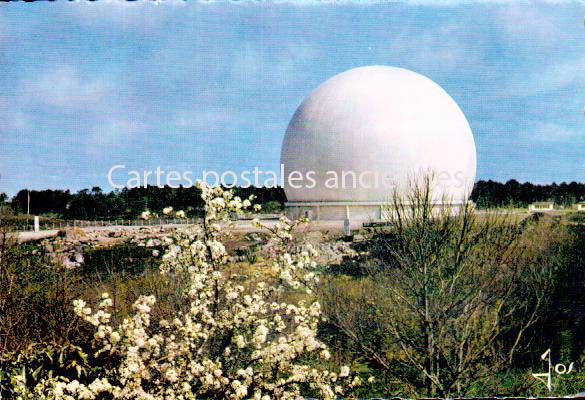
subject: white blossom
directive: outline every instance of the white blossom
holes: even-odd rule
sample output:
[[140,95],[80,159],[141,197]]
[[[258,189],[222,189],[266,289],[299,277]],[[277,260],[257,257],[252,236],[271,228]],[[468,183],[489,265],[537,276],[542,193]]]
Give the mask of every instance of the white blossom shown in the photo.
[[221,187],[210,188],[198,182],[206,208],[202,226],[180,232],[175,237],[162,240],[168,247],[162,259],[161,273],[184,273],[188,277],[185,292],[188,308],[156,323],[150,323],[157,302],[154,296],[140,296],[133,305],[133,313],[117,324],[113,324],[110,311],[113,302],[107,294],[103,295],[95,312],[82,300],[75,300],[72,306],[76,315],[95,327],[94,344],[96,355],[112,355],[108,368],[101,369],[93,380],[68,382],[64,377],[54,376],[41,381],[30,396],[23,381],[18,385],[22,398],[61,399],[91,399],[100,398],[156,400],[205,398],[211,396],[232,399],[252,398],[261,400],[302,398],[301,388],[306,385],[319,392],[319,397],[329,400],[342,395],[346,387],[351,387],[348,366],[342,366],[339,375],[303,364],[308,357],[330,359],[330,352],[317,336],[317,327],[321,317],[321,308],[318,302],[290,304],[280,300],[282,292],[287,289],[304,288],[309,291],[317,282],[317,276],[312,270],[312,250],[290,255],[287,250],[296,223],[283,217],[272,231],[276,250],[273,266],[280,280],[273,284],[258,282],[248,289],[224,272],[228,255],[222,241],[222,224],[230,214],[250,206],[253,198],[243,201]]

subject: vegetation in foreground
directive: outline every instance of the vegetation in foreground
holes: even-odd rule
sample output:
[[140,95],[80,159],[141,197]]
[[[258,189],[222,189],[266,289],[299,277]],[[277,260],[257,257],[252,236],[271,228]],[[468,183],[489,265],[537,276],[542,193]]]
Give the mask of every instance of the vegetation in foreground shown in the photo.
[[[396,204],[397,212],[388,216],[391,226],[371,233],[365,241],[354,244],[360,255],[333,267],[311,265],[309,252],[290,256],[292,224],[283,221],[261,262],[251,265],[230,263],[222,246],[223,234],[214,227],[214,218],[221,218],[231,207],[222,194],[210,195],[210,219],[196,231],[174,238],[156,249],[127,244],[104,250],[90,250],[85,267],[71,270],[55,264],[35,244],[19,245],[11,243],[5,223],[2,229],[0,307],[0,389],[4,398],[69,395],[73,398],[134,398],[141,395],[218,398],[249,398],[259,391],[263,397],[282,398],[288,393],[322,397],[343,391],[363,397],[399,395],[403,397],[473,395],[549,395],[544,386],[530,375],[547,369],[539,356],[550,347],[554,364],[576,362],[573,373],[554,377],[554,395],[573,394],[583,390],[584,302],[582,298],[585,231],[576,221],[570,226],[542,216],[518,223],[495,213],[479,219],[471,208],[456,216],[432,215],[428,193],[424,189],[413,192],[409,209]],[[97,297],[97,308],[78,301],[74,316],[72,302]],[[286,379],[281,390],[277,379]],[[166,254],[163,260],[152,251]]]
[[42,370],[42,377],[22,371],[11,376],[13,391],[21,398],[71,399],[82,398],[159,399],[192,399],[293,398],[313,394],[325,399],[331,399],[360,384],[359,377],[351,377],[347,365],[330,372],[319,364],[319,360],[329,360],[330,353],[326,345],[317,338],[317,327],[321,317],[320,305],[316,300],[287,301],[285,289],[296,291],[303,289],[308,295],[317,281],[309,253],[291,254],[288,248],[292,226],[285,218],[273,230],[274,261],[273,270],[276,276],[273,282],[239,282],[237,276],[224,273],[227,261],[220,223],[230,215],[251,206],[250,200],[243,200],[219,188],[211,189],[201,186],[206,211],[201,227],[166,239],[167,247],[160,270],[178,280],[184,299],[178,309],[158,320],[152,317],[157,300],[154,295],[142,295],[133,303],[131,313],[120,318],[113,314],[114,301],[108,292],[103,293],[95,310],[80,298],[73,302],[75,315],[94,328],[90,351],[78,354],[88,365],[75,370],[86,374],[74,378],[57,370]]
[[[434,210],[430,192],[427,187],[415,189],[407,201],[395,197],[392,212],[388,217],[390,226],[363,245],[364,255],[343,265],[323,286],[324,310],[328,316],[329,332],[342,331],[344,335],[335,339],[347,358],[360,361],[384,385],[375,394],[409,396],[473,396],[546,394],[541,383],[531,377],[531,368],[538,372],[543,365],[538,356],[549,347],[554,348],[554,355],[579,359],[583,354],[581,349],[567,353],[565,348],[557,347],[557,335],[584,336],[579,326],[571,325],[583,321],[577,310],[584,310],[578,299],[583,283],[581,257],[583,233],[547,218],[536,217],[518,224],[508,216],[495,213],[478,218],[470,206],[455,216]],[[556,387],[557,392],[583,390],[577,386]],[[560,298],[567,302],[561,307],[556,300]]]

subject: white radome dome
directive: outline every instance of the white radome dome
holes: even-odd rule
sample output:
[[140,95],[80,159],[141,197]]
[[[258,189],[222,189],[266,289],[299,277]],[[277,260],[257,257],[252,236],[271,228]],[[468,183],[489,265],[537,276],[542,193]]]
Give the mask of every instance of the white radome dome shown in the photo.
[[[315,187],[292,187],[285,177],[284,187],[288,202],[387,202],[395,190],[402,193],[423,176],[434,176],[434,199],[448,199],[451,204],[462,204],[471,193],[476,174],[476,149],[471,129],[462,111],[451,97],[438,85],[426,77],[405,69],[383,66],[367,66],[349,70],[330,78],[311,93],[297,109],[288,126],[282,147],[281,158],[286,178],[294,170],[304,175],[314,170]],[[348,173],[345,189],[340,183],[335,187],[325,182],[334,175],[327,171],[334,171],[341,177],[342,171],[352,171],[358,176],[363,172],[364,184],[351,187],[352,177]],[[378,183],[374,181],[373,172],[378,173]]]

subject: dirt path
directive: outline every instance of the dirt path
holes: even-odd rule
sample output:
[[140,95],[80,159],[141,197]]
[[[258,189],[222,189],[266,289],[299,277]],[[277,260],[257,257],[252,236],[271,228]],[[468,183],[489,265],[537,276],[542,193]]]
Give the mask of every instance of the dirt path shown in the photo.
[[[343,228],[343,221],[312,221],[300,230],[305,231],[322,231],[341,232]],[[21,232],[17,233],[19,243],[44,239],[57,236],[59,230],[44,230],[39,232]],[[130,232],[145,228],[145,226],[118,226],[96,227],[76,228],[88,233],[93,232],[98,233],[103,231],[105,236],[111,232],[125,231]],[[260,230],[253,226],[250,220],[240,220],[234,222],[229,229],[230,231],[246,233]],[[189,225],[171,224],[162,225],[162,229],[168,229],[184,227]],[[262,220],[262,224],[268,227],[272,227],[279,221],[275,220]],[[356,221],[351,223],[352,230],[358,229],[362,227],[362,222]],[[152,228],[159,229],[161,226],[152,226]]]

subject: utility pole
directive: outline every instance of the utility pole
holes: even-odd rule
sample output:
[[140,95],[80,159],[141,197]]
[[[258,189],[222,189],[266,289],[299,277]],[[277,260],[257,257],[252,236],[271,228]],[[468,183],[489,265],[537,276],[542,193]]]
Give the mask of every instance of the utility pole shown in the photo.
[[30,215],[30,190],[27,189],[27,196],[28,200],[27,205],[27,215]]

